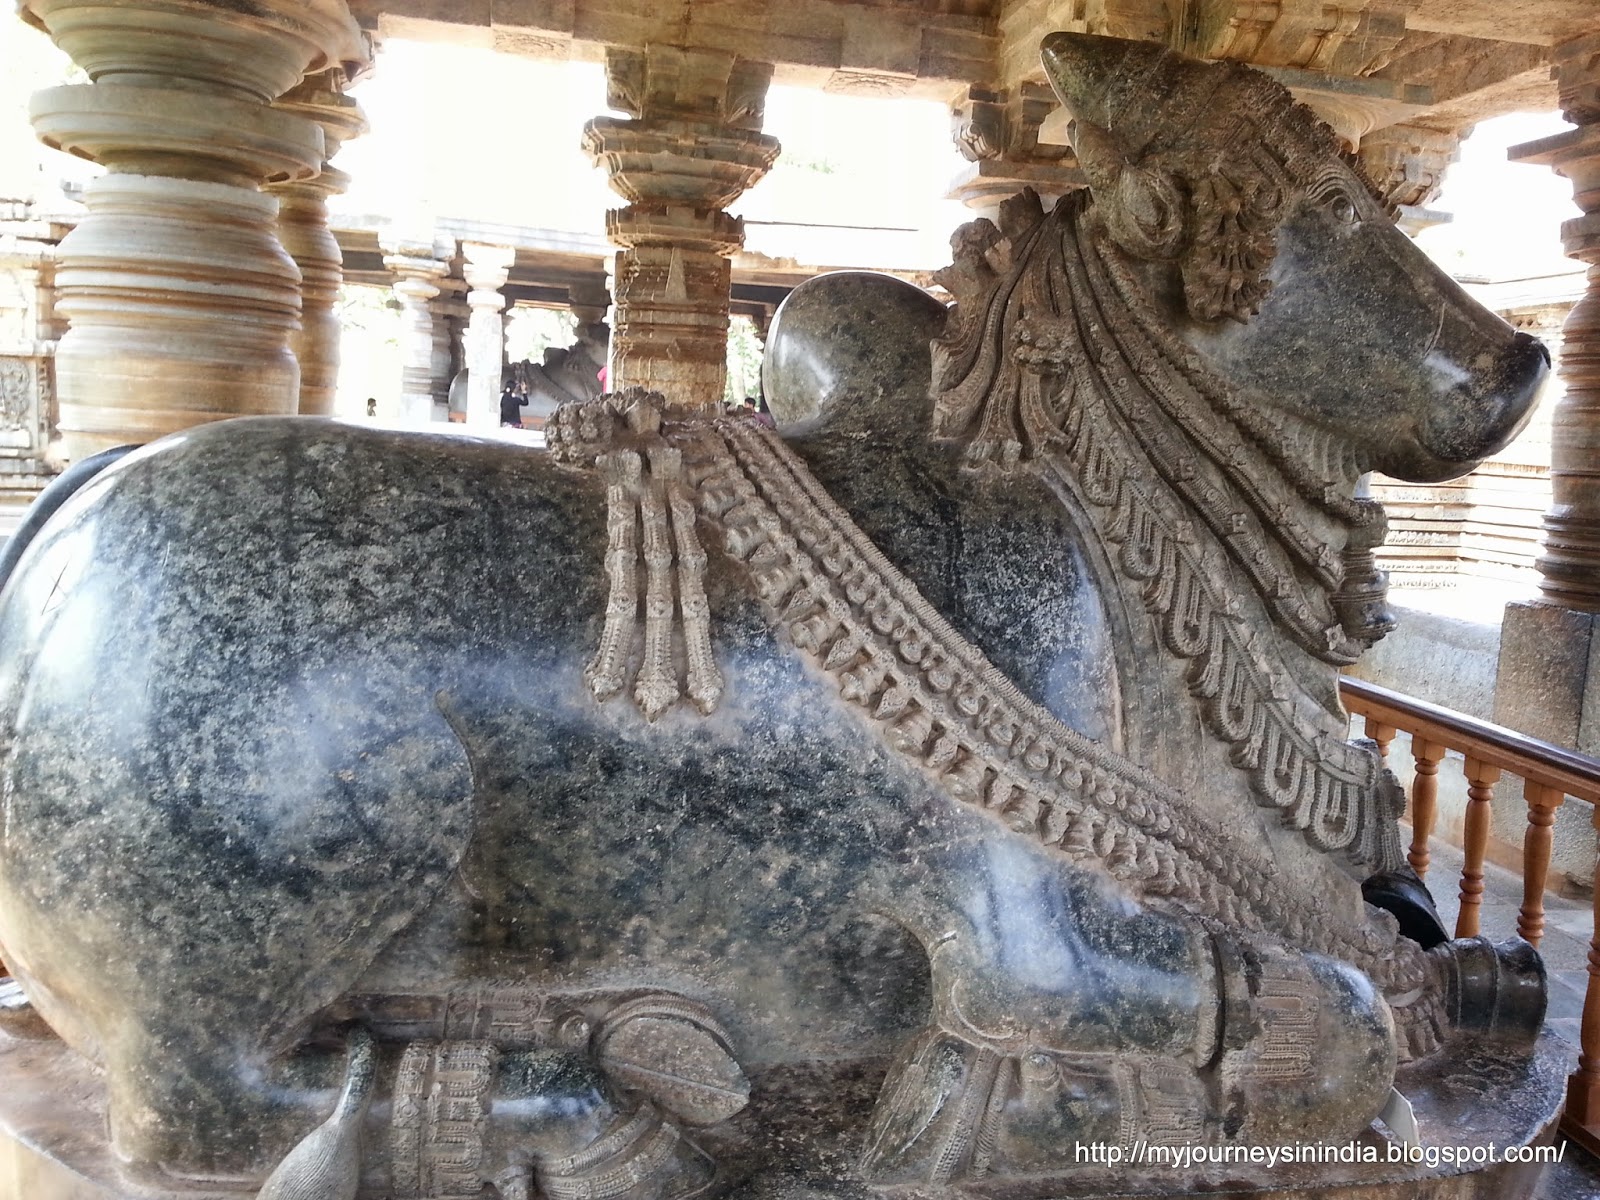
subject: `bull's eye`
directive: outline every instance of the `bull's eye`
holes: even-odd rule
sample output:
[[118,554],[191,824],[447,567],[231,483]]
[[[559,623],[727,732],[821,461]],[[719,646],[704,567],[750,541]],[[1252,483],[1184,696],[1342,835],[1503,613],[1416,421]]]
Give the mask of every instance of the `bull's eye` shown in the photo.
[[1338,193],[1332,199],[1330,207],[1333,215],[1342,224],[1352,225],[1356,223],[1359,215],[1354,202],[1347,194]]

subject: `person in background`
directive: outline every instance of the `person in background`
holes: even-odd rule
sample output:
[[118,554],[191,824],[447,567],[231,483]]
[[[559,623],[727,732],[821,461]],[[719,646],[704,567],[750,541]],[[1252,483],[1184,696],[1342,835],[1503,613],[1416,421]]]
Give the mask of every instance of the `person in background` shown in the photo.
[[369,397],[366,402],[366,416],[374,419],[377,415],[377,401],[375,397]]
[[519,393],[514,382],[507,382],[500,395],[500,425],[521,428],[521,416],[520,409],[526,406],[528,402],[526,396]]

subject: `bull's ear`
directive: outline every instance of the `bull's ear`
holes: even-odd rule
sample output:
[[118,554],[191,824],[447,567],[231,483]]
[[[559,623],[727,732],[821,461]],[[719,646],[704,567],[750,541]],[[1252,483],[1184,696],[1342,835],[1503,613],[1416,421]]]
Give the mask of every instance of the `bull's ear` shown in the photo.
[[1138,257],[1163,260],[1174,256],[1183,248],[1184,220],[1184,200],[1169,173],[1139,164],[1125,167],[1118,181],[1108,224],[1113,234],[1124,249]]
[[1110,132],[1094,123],[1079,119],[1071,122],[1068,129],[1068,138],[1078,162],[1088,181],[1090,189],[1097,199],[1110,198],[1127,163],[1122,149]]
[[1105,218],[1108,230],[1123,249],[1138,257],[1152,259],[1172,258],[1182,249],[1185,219],[1184,199],[1171,174],[1154,164],[1129,162],[1114,136],[1102,127],[1080,120],[1071,126],[1071,140],[1080,165],[1089,181],[1090,189]]

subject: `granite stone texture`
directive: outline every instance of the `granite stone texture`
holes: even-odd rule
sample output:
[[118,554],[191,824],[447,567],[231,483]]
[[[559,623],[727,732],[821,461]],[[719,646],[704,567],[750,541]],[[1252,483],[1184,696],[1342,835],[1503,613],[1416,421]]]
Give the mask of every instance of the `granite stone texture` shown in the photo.
[[27,1002],[1,1007],[12,1159],[41,1178],[39,1200],[129,1191],[309,1198],[627,1200],[816,1194],[1099,1196],[1272,1189],[1281,1196],[1517,1196],[1526,1172],[1097,1172],[1079,1152],[1096,1144],[1231,1147],[1389,1140],[1372,1122],[1411,1096],[1424,1139],[1546,1137],[1561,1085],[1541,1036],[1545,969],[1526,944],[1407,939],[1431,903],[1421,887],[1361,888],[1400,867],[1399,796],[1371,747],[1346,741],[1336,676],[1388,623],[1369,550],[1382,525],[1354,490],[1361,471],[1461,471],[1515,432],[1546,366],[1539,349],[1430,275],[1317,126],[1265,77],[1131,43],[1053,35],[1045,60],[1072,111],[1090,190],[1047,213],[1028,195],[958,237],[951,314],[908,285],[845,273],[799,289],[771,331],[769,395],[781,428],[676,406],[635,388],[558,409],[544,454],[501,441],[299,419],[222,422],[155,443],[63,484],[0,591],[0,949]]

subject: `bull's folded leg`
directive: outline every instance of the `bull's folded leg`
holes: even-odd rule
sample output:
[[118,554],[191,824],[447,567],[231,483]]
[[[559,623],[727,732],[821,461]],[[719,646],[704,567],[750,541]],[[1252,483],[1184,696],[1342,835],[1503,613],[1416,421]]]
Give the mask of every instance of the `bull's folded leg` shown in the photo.
[[131,1178],[157,1186],[195,1182],[258,1183],[332,1107],[344,1076],[345,1056],[340,1049],[299,1055],[288,1074],[269,1068],[269,1056],[259,1048],[230,1041],[211,1031],[188,1029],[160,1038],[155,1031],[114,1041],[105,1047],[111,1145]]
[[[889,1072],[866,1141],[861,1170],[875,1182],[912,1183],[1069,1169],[1090,1160],[1086,1153],[1095,1143],[1169,1145],[1349,1138],[1380,1110],[1391,1088],[1397,1052],[1388,1006],[1363,974],[1338,961],[1189,927],[1193,949],[1212,963],[1186,1008],[1174,980],[1153,969],[1151,962],[1114,964],[1099,956],[1084,957],[1078,977],[1030,997],[1002,964],[987,972],[949,943],[935,950],[935,1024],[910,1042]],[[1025,1015],[1009,1025],[996,1023],[1004,1011]],[[1052,1003],[1061,1019],[1053,1025],[1043,1020]]]
[[624,1101],[617,1096],[602,1071],[585,1055],[563,1051],[525,1051],[503,1055],[496,1070],[494,1107],[497,1119],[488,1132],[488,1165],[502,1195],[527,1194],[530,1175],[537,1181],[539,1193],[552,1200],[686,1200],[704,1190],[715,1174],[711,1160],[649,1102]]

